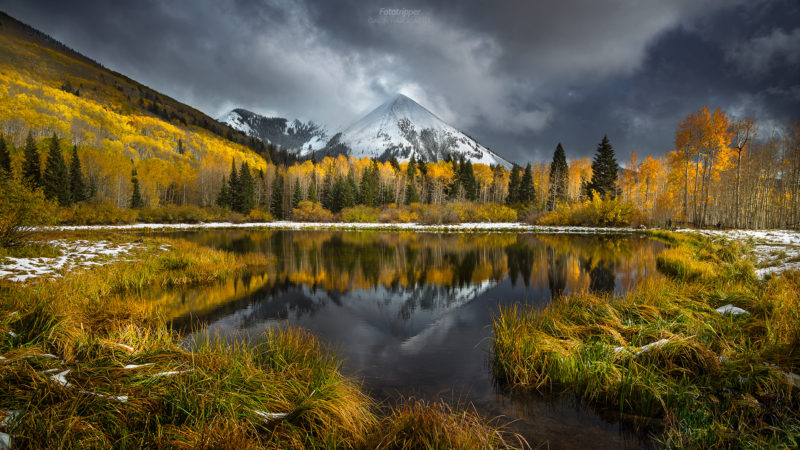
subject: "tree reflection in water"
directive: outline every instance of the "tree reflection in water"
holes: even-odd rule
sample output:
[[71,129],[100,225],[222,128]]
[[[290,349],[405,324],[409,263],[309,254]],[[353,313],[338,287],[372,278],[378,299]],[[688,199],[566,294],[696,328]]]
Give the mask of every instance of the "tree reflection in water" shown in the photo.
[[[533,439],[548,439],[553,443],[569,435],[569,446],[593,446],[598,442],[620,445],[620,430],[592,412],[578,411],[570,404],[541,406],[535,402],[520,409],[503,393],[497,393],[487,361],[490,350],[491,319],[499,308],[521,302],[543,307],[553,298],[583,290],[615,296],[632,289],[637,279],[655,273],[655,255],[664,245],[636,236],[547,235],[500,233],[471,234],[311,231],[227,231],[188,232],[182,237],[210,246],[240,253],[258,252],[268,255],[270,264],[261,272],[230,279],[217,286],[193,290],[157,292],[147,298],[172,319],[177,330],[201,336],[215,333],[232,340],[254,337],[277,325],[303,326],[332,344],[344,360],[344,372],[363,378],[366,388],[381,401],[398,394],[431,399],[441,397],[472,402],[488,417],[503,415],[519,421],[524,436]],[[591,430],[576,442],[575,429]],[[193,332],[198,325],[208,325],[205,329]],[[540,426],[549,417],[550,428]],[[532,413],[536,420],[524,418]]]

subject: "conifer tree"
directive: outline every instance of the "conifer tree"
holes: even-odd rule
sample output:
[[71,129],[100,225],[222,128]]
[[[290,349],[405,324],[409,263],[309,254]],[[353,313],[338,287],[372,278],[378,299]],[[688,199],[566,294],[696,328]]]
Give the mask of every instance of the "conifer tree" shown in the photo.
[[0,176],[6,176],[11,174],[10,155],[4,138],[2,134],[0,134]]
[[217,206],[230,209],[231,205],[230,191],[230,187],[224,175],[223,177],[222,184],[220,190],[217,197],[216,202]]
[[335,200],[334,191],[335,180],[334,180],[332,172],[328,171],[325,176],[323,183],[323,189],[321,198],[323,206],[327,209],[333,211],[333,205]]
[[240,189],[239,176],[235,164],[235,160],[232,160],[231,171],[229,175],[228,182],[229,187],[230,207],[231,211],[239,211],[241,208],[241,202]]
[[135,209],[141,208],[145,205],[141,194],[136,170],[135,167],[132,170],[131,180],[132,186],[132,193],[130,201],[130,208]]
[[459,177],[461,187],[467,200],[473,201],[477,200],[478,190],[477,182],[475,178],[473,166],[471,161],[462,159],[460,166]]
[[408,183],[406,188],[405,199],[406,204],[416,203],[420,202],[420,198],[419,193],[417,189],[415,179],[417,174],[416,161],[413,155],[407,167],[407,173]]
[[379,190],[379,170],[376,161],[373,160],[369,168],[365,170],[361,180],[360,191],[360,203],[361,203],[367,206],[378,206]]
[[549,177],[550,186],[547,199],[547,209],[552,211],[559,202],[564,202],[567,200],[568,178],[568,167],[564,150],[560,142],[558,143],[553,158],[550,168]]
[[586,186],[586,195],[591,197],[592,190],[600,195],[613,199],[618,194],[617,181],[619,167],[616,160],[614,150],[605,134],[597,148],[597,152],[592,163],[592,177],[590,181]]
[[24,148],[24,159],[22,171],[23,180],[33,188],[41,187],[41,167],[39,153],[35,142],[30,131],[29,131]]
[[270,204],[270,211],[274,218],[279,219],[284,219],[283,202],[283,192],[284,182],[282,174],[277,174],[273,183],[271,203]]
[[74,144],[70,164],[70,170],[69,174],[70,180],[70,187],[73,203],[86,200],[86,188],[83,175],[80,161],[77,150],[77,145]]
[[309,184],[308,192],[308,196],[307,200],[313,203],[319,202],[318,201],[318,199],[316,185],[316,176],[312,176],[312,180]]
[[507,196],[506,203],[510,205],[515,204],[519,202],[520,174],[520,167],[516,164],[514,164],[509,177],[508,193]]
[[245,214],[249,214],[251,210],[255,207],[255,188],[253,179],[247,163],[243,162],[239,173],[238,188],[239,188],[238,197],[239,207],[238,212]]
[[292,209],[297,208],[298,204],[302,201],[302,194],[300,182],[299,178],[296,178],[293,188],[292,197]]
[[522,178],[520,182],[519,195],[519,201],[524,204],[528,204],[532,203],[535,199],[535,188],[533,183],[532,168],[530,163],[528,163],[523,174]]
[[49,152],[46,160],[43,180],[44,195],[49,199],[55,199],[61,207],[71,205],[72,197],[70,190],[70,179],[68,170],[62,154],[57,136],[54,134],[50,141]]
[[356,183],[355,178],[351,170],[346,178],[346,183],[342,199],[342,208],[355,206],[356,202],[358,187]]

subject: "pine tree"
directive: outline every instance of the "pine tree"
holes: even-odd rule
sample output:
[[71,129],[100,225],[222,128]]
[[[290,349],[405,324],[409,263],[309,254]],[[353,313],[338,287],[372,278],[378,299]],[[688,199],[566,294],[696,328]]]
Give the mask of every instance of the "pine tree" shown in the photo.
[[231,205],[230,188],[225,176],[223,176],[222,183],[220,190],[217,197],[216,202],[217,206],[230,209]]
[[592,176],[591,180],[586,186],[586,190],[585,194],[590,197],[592,192],[596,192],[600,195],[613,199],[618,194],[617,181],[619,167],[616,160],[614,151],[606,135],[605,135],[597,148],[597,152],[592,163]]
[[36,188],[41,186],[41,167],[39,153],[35,142],[30,131],[29,131],[24,148],[24,159],[22,171],[23,180],[31,186],[31,187]]
[[4,138],[2,134],[0,134],[0,176],[7,176],[11,174],[10,155]]
[[277,219],[284,219],[283,202],[283,192],[284,182],[282,174],[277,174],[273,183],[271,203],[270,204],[270,211],[273,216]]
[[77,145],[74,144],[70,164],[70,170],[69,174],[70,180],[70,188],[73,203],[87,200],[86,189],[80,161],[77,150]]
[[346,178],[346,185],[343,193],[342,202],[342,208],[355,206],[356,202],[358,187],[352,172],[351,170]]
[[182,139],[179,138],[177,146],[177,150],[179,154],[183,155],[185,153],[185,149],[182,142]]
[[360,191],[360,203],[361,203],[367,206],[377,206],[379,197],[379,170],[376,161],[373,160],[369,168],[365,170],[361,180]]
[[405,203],[407,204],[416,203],[420,202],[420,198],[419,193],[417,189],[415,180],[417,173],[416,161],[414,156],[412,156],[406,169],[408,182],[406,189],[405,198]]
[[235,160],[232,160],[231,171],[228,178],[230,205],[230,209],[233,211],[239,211],[241,208],[241,200],[240,189],[239,176],[235,164]]
[[514,164],[509,177],[508,194],[506,199],[506,203],[510,205],[515,204],[519,202],[520,174],[520,167],[516,164]]
[[459,178],[461,187],[467,200],[473,201],[477,200],[478,190],[477,182],[475,178],[473,166],[470,160],[462,160],[460,165]]
[[519,195],[519,201],[526,205],[532,203],[535,199],[535,188],[533,183],[532,168],[530,163],[528,163],[523,174],[522,178],[520,182]]
[[145,205],[141,194],[136,170],[135,167],[132,170],[131,180],[132,186],[132,193],[130,201],[130,208],[135,209],[141,208]]
[[71,204],[72,198],[70,190],[70,179],[68,170],[62,154],[57,136],[54,134],[50,141],[49,151],[45,165],[45,170],[43,180],[44,195],[49,199],[55,199],[60,206],[67,206]]
[[333,211],[333,204],[335,199],[334,192],[334,187],[335,181],[332,172],[328,171],[325,176],[323,183],[323,187],[322,194],[321,198],[323,206],[327,209]]
[[247,215],[255,206],[255,189],[254,182],[247,163],[243,162],[239,174],[239,180],[238,184],[239,190],[238,195],[239,207],[238,212]]
[[302,201],[302,194],[300,182],[299,178],[296,178],[293,189],[292,198],[292,209],[297,208],[298,204]]
[[314,203],[318,202],[318,199],[316,185],[316,176],[312,176],[312,180],[309,184],[308,193],[308,201]]
[[566,160],[565,153],[561,143],[558,143],[553,158],[550,168],[549,177],[550,187],[548,192],[547,205],[547,210],[553,210],[559,202],[564,202],[567,200],[568,178],[568,166]]

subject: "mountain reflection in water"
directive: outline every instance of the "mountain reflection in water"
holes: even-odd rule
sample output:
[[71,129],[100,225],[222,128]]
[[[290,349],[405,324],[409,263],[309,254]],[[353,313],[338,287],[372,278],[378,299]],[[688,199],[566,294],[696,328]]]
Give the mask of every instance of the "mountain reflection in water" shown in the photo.
[[178,237],[238,253],[258,252],[268,255],[271,263],[261,272],[242,275],[215,286],[191,290],[154,292],[148,299],[172,318],[174,327],[192,336],[210,334],[232,339],[257,336],[274,326],[302,326],[330,343],[344,361],[343,372],[362,378],[366,389],[379,400],[391,400],[399,395],[472,402],[484,415],[519,419],[512,427],[533,443],[549,442],[552,449],[579,446],[606,447],[637,447],[643,444],[633,433],[617,424],[614,414],[602,414],[565,399],[547,401],[512,395],[499,388],[491,373],[491,319],[501,306],[523,303],[543,307],[555,297],[583,290],[609,295],[610,299],[632,289],[636,281],[646,276],[656,276],[655,257],[664,245],[637,235],[553,235],[496,233],[474,234],[320,231],[224,231],[183,232]]

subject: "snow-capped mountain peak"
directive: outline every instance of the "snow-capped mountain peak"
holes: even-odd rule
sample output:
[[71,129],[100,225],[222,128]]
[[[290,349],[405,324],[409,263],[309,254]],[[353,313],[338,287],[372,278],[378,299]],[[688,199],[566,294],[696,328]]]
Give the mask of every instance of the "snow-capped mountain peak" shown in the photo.
[[257,138],[266,143],[276,145],[290,152],[303,156],[324,148],[329,139],[324,128],[313,122],[303,122],[297,119],[291,120],[279,117],[266,117],[245,109],[237,108],[218,118],[218,121],[227,124],[233,128],[253,137]]
[[328,147],[339,146],[355,157],[370,157],[382,159],[396,158],[401,161],[408,160],[413,156],[418,160],[439,161],[450,156],[455,158],[462,157],[475,163],[494,165],[498,164],[509,167],[510,163],[495,153],[482,146],[473,139],[446,123],[433,113],[410,98],[402,94],[398,94],[393,97],[370,112],[347,128],[340,134],[334,137]]

